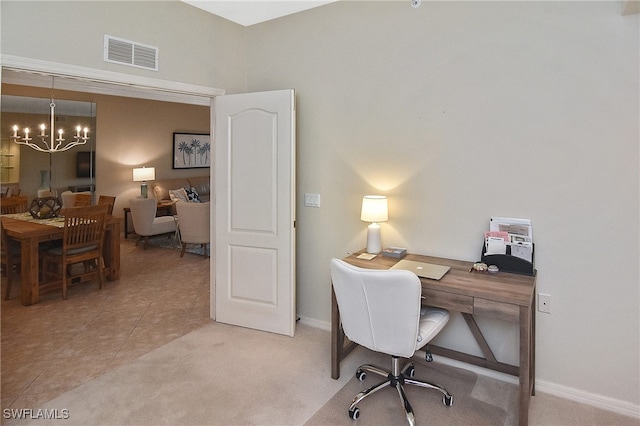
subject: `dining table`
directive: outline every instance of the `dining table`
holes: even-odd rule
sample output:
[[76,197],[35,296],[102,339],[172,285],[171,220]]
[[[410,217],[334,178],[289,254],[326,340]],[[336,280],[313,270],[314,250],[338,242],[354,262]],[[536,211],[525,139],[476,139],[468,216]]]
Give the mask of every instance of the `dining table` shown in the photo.
[[[2,225],[8,237],[19,242],[21,249],[21,303],[26,306],[38,303],[41,290],[47,289],[39,281],[40,272],[39,249],[41,243],[50,242],[63,239],[64,231],[64,217],[56,217],[45,219],[33,218],[30,213],[21,213],[0,215]],[[103,248],[103,257],[106,270],[106,279],[110,281],[118,280],[120,273],[120,229],[122,218],[109,215],[106,219],[104,243]]]

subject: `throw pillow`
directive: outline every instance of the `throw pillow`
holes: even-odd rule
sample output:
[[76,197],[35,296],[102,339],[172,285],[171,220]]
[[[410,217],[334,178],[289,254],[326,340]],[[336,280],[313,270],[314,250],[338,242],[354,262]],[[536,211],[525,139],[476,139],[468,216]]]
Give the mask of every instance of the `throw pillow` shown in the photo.
[[189,199],[186,192],[184,188],[178,188],[180,189],[173,190],[169,190],[169,195],[171,200],[175,202],[180,201],[188,202],[190,200]]
[[193,188],[184,188],[185,191],[189,202],[194,202],[198,203],[201,202],[199,195],[196,190],[196,189],[192,187]]

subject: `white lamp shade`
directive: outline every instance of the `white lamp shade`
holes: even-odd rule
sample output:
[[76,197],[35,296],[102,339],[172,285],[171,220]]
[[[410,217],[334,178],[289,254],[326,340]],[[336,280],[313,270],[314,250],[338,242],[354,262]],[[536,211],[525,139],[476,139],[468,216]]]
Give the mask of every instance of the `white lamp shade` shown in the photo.
[[367,222],[382,222],[388,220],[388,204],[386,196],[372,195],[363,196],[361,215],[361,220]]
[[146,168],[146,167],[140,168],[133,168],[133,181],[148,181],[155,180],[155,168],[153,167]]

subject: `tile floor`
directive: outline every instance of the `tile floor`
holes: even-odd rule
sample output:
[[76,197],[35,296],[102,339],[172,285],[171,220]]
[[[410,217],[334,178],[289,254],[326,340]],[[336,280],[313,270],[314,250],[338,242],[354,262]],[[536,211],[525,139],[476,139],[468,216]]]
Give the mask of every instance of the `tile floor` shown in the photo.
[[[209,259],[187,253],[180,259],[178,251],[155,247],[136,247],[134,239],[121,240],[121,278],[117,281],[106,281],[104,289],[100,290],[97,282],[83,283],[68,289],[68,300],[62,300],[61,291],[41,295],[40,303],[24,307],[20,302],[20,287],[14,284],[10,301],[1,301],[1,409],[35,407],[109,370],[127,363],[209,322]],[[4,298],[5,283],[3,276],[2,293]]]

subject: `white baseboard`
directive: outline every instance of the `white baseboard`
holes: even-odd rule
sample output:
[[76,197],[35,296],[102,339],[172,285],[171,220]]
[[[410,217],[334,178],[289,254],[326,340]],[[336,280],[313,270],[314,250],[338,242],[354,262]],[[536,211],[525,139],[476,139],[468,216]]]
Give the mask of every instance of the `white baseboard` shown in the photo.
[[330,332],[331,330],[331,326],[330,322],[322,321],[315,319],[301,316],[300,318],[299,316],[299,322],[300,324],[319,329]]
[[633,418],[640,419],[640,406],[629,402],[623,401],[608,397],[591,393],[542,380],[536,380],[535,385],[537,391],[558,397],[577,402]]
[[[556,397],[576,402],[630,417],[640,419],[640,406],[627,402],[569,387],[543,380],[535,379],[535,389],[537,393],[544,393]],[[451,359],[441,356],[436,356],[433,361],[447,365],[471,371],[477,374],[518,385],[519,381],[517,377],[485,368]]]
[[[544,380],[536,379],[535,384],[536,391],[598,408],[629,417],[640,419],[640,406],[629,402],[623,401],[573,388],[568,387]],[[442,364],[464,369],[471,371],[477,374],[518,385],[518,378],[514,376],[448,358],[441,356],[436,356],[434,361]],[[300,317],[301,324],[331,332],[330,322],[320,321],[310,318],[304,317]]]

